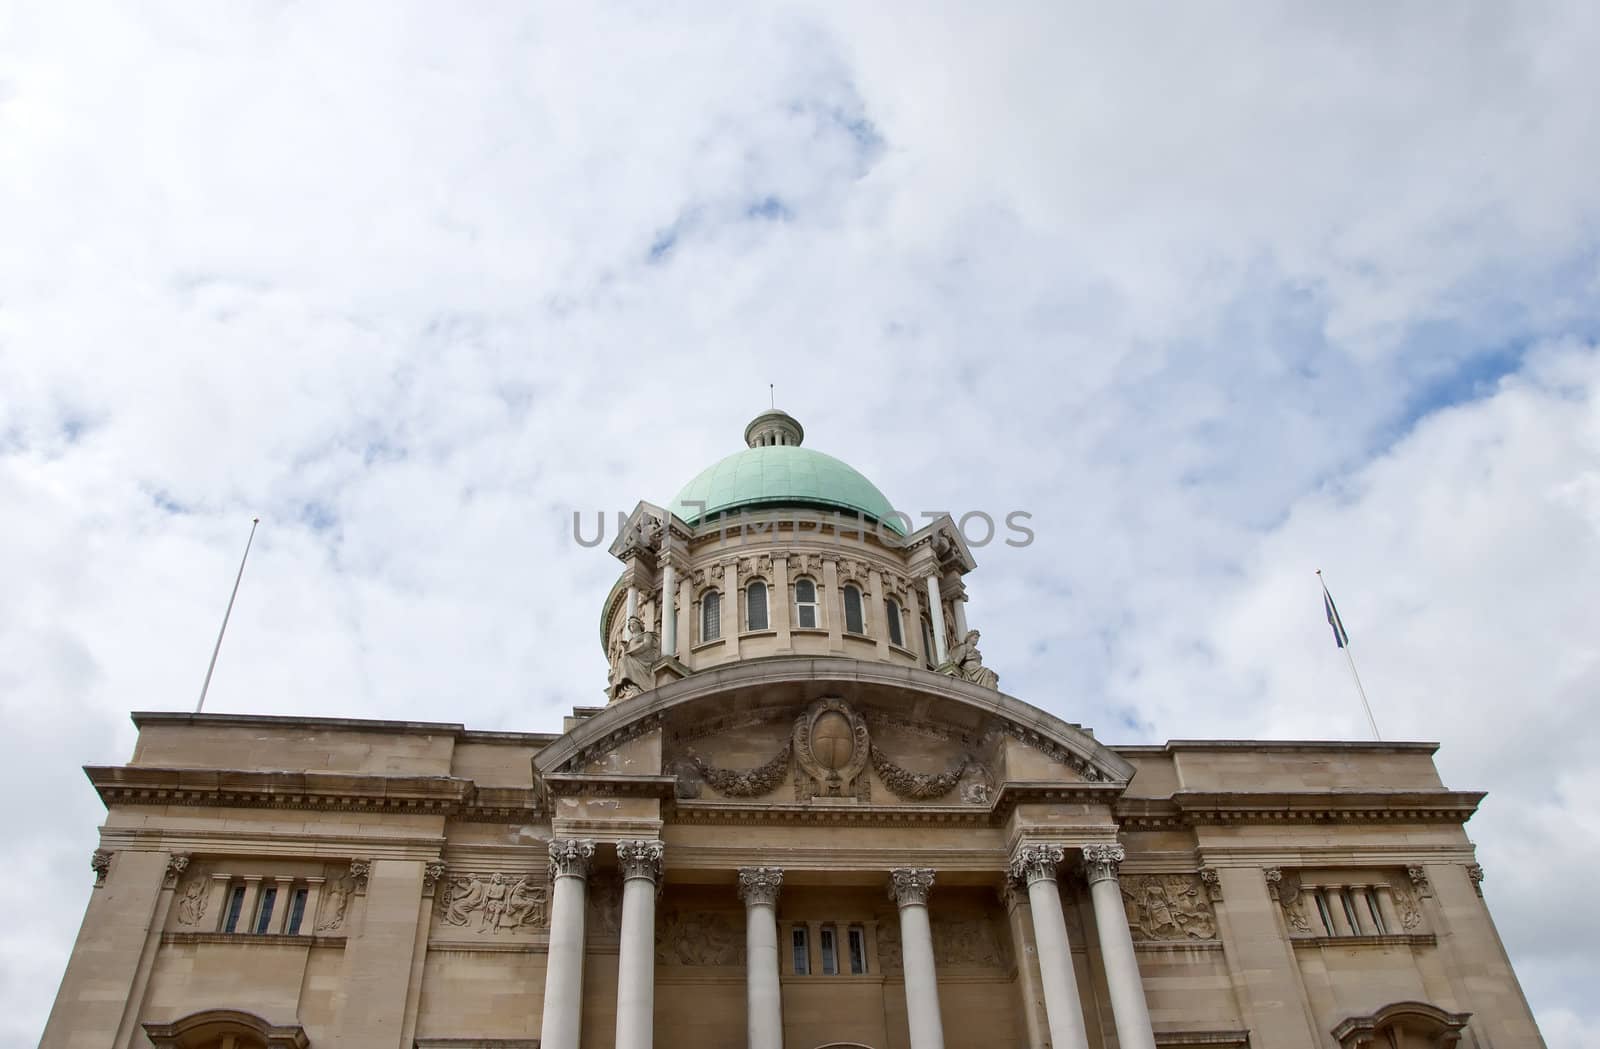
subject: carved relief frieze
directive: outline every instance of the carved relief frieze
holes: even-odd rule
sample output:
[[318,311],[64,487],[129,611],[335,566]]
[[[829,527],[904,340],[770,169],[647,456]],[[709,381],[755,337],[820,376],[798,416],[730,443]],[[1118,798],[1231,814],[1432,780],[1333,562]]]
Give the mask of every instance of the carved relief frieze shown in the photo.
[[1420,902],[1416,894],[1409,888],[1393,886],[1392,893],[1396,909],[1399,915],[1402,927],[1407,933],[1420,928],[1423,922]]
[[933,920],[931,927],[935,957],[938,965],[964,966],[1001,967],[1005,962],[999,939],[992,922],[984,919]]
[[743,915],[721,911],[703,912],[668,910],[661,915],[656,936],[656,960],[658,965],[743,967],[745,963],[745,933]]
[[599,761],[620,747],[660,728],[662,721],[660,714],[651,714],[636,721],[575,752],[569,759],[562,764],[559,771],[568,773],[586,769],[593,763]]
[[[775,756],[767,762],[754,768],[742,769],[721,768],[708,763],[692,749],[688,750],[686,761],[700,780],[724,797],[743,798],[760,797],[778,788],[787,777],[792,753],[792,743],[786,742]],[[698,796],[698,791],[687,793],[680,788],[678,796]],[[680,786],[685,778],[680,774]]]
[[898,925],[896,919],[880,923],[877,927],[877,958],[880,970],[887,975],[898,975],[903,971],[902,948]]
[[542,872],[508,875],[502,872],[450,872],[442,881],[444,889],[435,893],[435,912],[442,926],[471,929],[479,934],[498,934],[525,928],[536,929],[548,926],[548,889]]
[[620,935],[622,888],[620,882],[612,877],[590,879],[587,896],[587,930],[590,935],[612,940]]
[[1150,874],[1125,876],[1119,881],[1134,940],[1141,941],[1212,940],[1217,935],[1215,916],[1201,876],[1197,874]]
[[1053,761],[1071,768],[1087,782],[1102,782],[1106,778],[1088,760],[1061,747],[1038,732],[1022,727],[1010,722],[1003,722],[999,729],[1006,735],[1043,754]]
[[793,734],[793,750],[800,772],[795,778],[795,795],[797,801],[808,801],[815,797],[853,797],[864,802],[870,800],[870,781],[863,773],[869,761],[870,740],[866,723],[860,715],[841,698],[829,697],[816,701],[796,719]]

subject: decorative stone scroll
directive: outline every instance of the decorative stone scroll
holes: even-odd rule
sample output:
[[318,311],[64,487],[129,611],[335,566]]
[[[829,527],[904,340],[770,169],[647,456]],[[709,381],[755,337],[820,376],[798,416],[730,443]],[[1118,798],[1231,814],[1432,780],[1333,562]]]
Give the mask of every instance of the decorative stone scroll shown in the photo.
[[542,928],[548,926],[548,889],[534,873],[519,875],[513,879],[501,872],[486,873],[455,873],[447,878],[444,891],[436,893],[435,910],[442,925],[461,928],[472,927],[478,933],[498,934],[525,927]]
[[1150,874],[1129,876],[1121,880],[1121,888],[1134,940],[1149,942],[1215,939],[1217,930],[1214,913],[1199,874]]
[[688,760],[706,784],[722,796],[741,798],[758,797],[769,793],[781,785],[788,772],[792,753],[792,743],[785,743],[777,755],[763,765],[749,769],[729,769],[712,766],[691,750],[688,754]]
[[1008,872],[1012,880],[1030,885],[1041,880],[1056,881],[1057,869],[1066,854],[1063,846],[1048,844],[1027,844],[1019,847],[1009,862]]
[[1297,872],[1286,872],[1279,868],[1264,868],[1264,876],[1270,897],[1279,903],[1287,922],[1294,933],[1310,934],[1312,929],[1301,903],[1300,878]]
[[190,862],[191,854],[186,852],[178,852],[170,855],[168,861],[163,882],[163,887],[168,889],[175,888]]
[[582,878],[588,877],[595,852],[595,844],[593,840],[585,839],[551,839],[548,848],[549,863],[548,872],[551,879],[567,876]]
[[874,744],[868,744],[872,764],[887,789],[896,796],[908,800],[933,800],[949,794],[957,785],[971,762],[970,757],[964,756],[943,773],[914,773],[895,764]]
[[889,895],[899,906],[926,905],[933,886],[935,871],[930,868],[897,868],[890,872]]
[[1103,880],[1115,880],[1118,876],[1120,865],[1125,858],[1125,849],[1119,844],[1089,844],[1082,847],[1084,871],[1087,881],[1091,885]]
[[1485,873],[1483,867],[1476,863],[1471,863],[1466,866],[1466,871],[1469,878],[1472,883],[1475,893],[1481,898],[1483,894],[1482,889],[1482,883],[1485,877]]
[[1213,903],[1222,902],[1223,896],[1219,873],[1216,869],[1207,867],[1200,870],[1198,876],[1206,892],[1207,898]]
[[746,867],[739,869],[738,873],[740,898],[749,906],[760,905],[775,906],[783,878],[783,870],[775,867]]
[[1431,884],[1424,867],[1415,865],[1407,867],[1407,875],[1418,894],[1423,898],[1427,898],[1433,895]]
[[619,842],[616,847],[618,862],[624,881],[637,878],[647,879],[659,885],[664,851],[663,842],[651,840],[628,840]]
[[656,962],[661,965],[734,967],[744,965],[746,958],[743,922],[734,915],[721,912],[683,912],[674,910],[663,915],[656,937]]
[[435,893],[438,885],[446,873],[447,867],[445,863],[436,860],[425,863],[424,868],[424,895],[430,895]]
[[111,852],[103,849],[97,849],[91,854],[90,867],[94,874],[94,888],[102,887],[110,867],[111,861]]
[[364,894],[367,888],[371,867],[371,861],[367,859],[353,859],[350,864],[349,875],[355,882],[355,891],[359,894]]

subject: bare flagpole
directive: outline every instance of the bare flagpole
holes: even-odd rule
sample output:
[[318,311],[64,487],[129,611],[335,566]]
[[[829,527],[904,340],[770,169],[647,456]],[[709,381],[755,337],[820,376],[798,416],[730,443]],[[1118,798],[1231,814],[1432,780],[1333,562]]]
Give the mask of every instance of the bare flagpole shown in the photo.
[[252,518],[252,526],[225,612],[195,711],[198,715],[202,711],[233,605],[236,598],[254,535],[260,520],[258,516]]
[[1351,674],[1359,695],[1375,740],[1381,741],[1382,739],[1355,663],[1348,634],[1345,630],[1340,616],[1322,577],[1322,572],[1319,568],[1316,572],[1324,594],[1327,617],[1335,635],[1336,643],[1346,656]]

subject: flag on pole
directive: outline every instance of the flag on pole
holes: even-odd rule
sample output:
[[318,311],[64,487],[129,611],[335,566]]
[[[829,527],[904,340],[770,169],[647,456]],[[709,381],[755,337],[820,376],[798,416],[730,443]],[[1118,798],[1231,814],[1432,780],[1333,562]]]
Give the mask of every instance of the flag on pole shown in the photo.
[[1327,621],[1332,629],[1337,646],[1343,650],[1349,644],[1349,636],[1343,625],[1333,600],[1324,582],[1323,586]]

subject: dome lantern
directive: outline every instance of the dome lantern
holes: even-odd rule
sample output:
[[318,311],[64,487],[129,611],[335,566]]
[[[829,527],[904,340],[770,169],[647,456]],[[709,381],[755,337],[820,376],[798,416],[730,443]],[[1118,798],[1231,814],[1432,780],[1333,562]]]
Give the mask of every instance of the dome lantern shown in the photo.
[[796,419],[781,410],[771,409],[759,415],[746,426],[744,437],[749,448],[779,446],[798,446],[802,444],[804,435],[803,427]]

